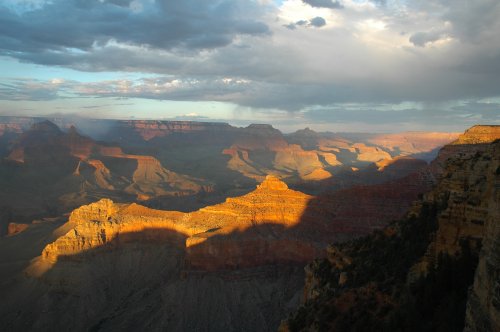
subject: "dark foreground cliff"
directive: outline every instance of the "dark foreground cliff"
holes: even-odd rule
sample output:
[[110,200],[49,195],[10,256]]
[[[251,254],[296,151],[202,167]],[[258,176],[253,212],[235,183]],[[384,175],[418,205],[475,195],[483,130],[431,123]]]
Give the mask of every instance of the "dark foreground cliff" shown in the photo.
[[[473,128],[452,145],[442,149],[446,156],[437,157],[444,167],[440,172],[438,185],[417,203],[407,217],[372,235],[342,244],[329,246],[327,258],[316,260],[306,267],[305,303],[281,325],[280,331],[500,331],[500,166],[499,126],[484,126]],[[477,132],[492,134],[488,138],[474,141],[472,136]]]

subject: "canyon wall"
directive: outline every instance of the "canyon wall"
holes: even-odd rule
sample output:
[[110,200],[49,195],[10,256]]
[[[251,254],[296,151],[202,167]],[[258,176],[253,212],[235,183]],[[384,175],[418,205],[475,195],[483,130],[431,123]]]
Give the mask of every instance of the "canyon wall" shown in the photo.
[[389,226],[373,235],[343,244],[336,244],[328,248],[326,258],[316,260],[306,268],[305,302],[281,327],[281,331],[365,329],[369,326],[376,330],[396,330],[400,329],[435,330],[439,329],[477,331],[494,331],[499,329],[498,282],[498,241],[500,161],[500,132],[498,126],[477,126],[470,129],[454,143],[443,148],[435,163],[440,163],[435,174],[438,182],[434,189],[417,202],[406,218]]

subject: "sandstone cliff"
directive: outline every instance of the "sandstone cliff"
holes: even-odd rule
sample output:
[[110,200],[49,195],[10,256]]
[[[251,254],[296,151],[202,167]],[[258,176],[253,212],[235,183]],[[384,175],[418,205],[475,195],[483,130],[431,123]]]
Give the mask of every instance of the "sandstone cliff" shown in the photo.
[[[154,210],[135,204],[117,204],[105,199],[73,211],[65,228],[69,228],[69,231],[44,249],[40,263],[54,264],[59,258],[70,257],[93,248],[103,247],[110,242],[117,244],[123,234],[132,233],[148,234],[147,229],[160,229],[172,231],[185,237],[186,259],[187,266],[192,269],[213,270],[250,266],[256,266],[279,262],[305,262],[320,254],[322,245],[334,235],[325,218],[318,219],[319,213],[305,212],[312,197],[289,189],[285,183],[269,175],[264,182],[254,191],[241,197],[229,198],[224,203],[203,208],[191,213]],[[154,233],[147,238],[154,241]]]
[[120,142],[125,141],[129,144],[141,144],[145,142],[170,136],[190,134],[214,134],[228,134],[238,129],[226,123],[195,122],[193,121],[168,121],[146,120],[132,120],[130,121],[117,121],[110,129],[105,139]]
[[[253,191],[243,196],[227,198],[225,202],[188,213],[155,210],[135,204],[118,204],[105,199],[73,211],[65,228],[72,229],[45,249],[42,257],[45,262],[54,263],[59,258],[73,255],[98,247],[105,247],[107,242],[119,243],[121,234],[143,232],[148,229],[162,229],[175,232],[185,237],[186,267],[190,269],[213,270],[240,268],[282,262],[306,262],[324,253],[325,245],[333,240],[344,240],[370,233],[385,226],[389,221],[402,216],[407,210],[418,191],[404,182],[347,189],[328,196],[314,197],[289,189],[284,182],[273,176],[269,176]],[[353,210],[352,205],[356,200],[358,209]],[[373,200],[376,195],[380,200]]]
[[306,269],[305,303],[290,319],[282,324],[281,329],[293,331],[306,330],[353,330],[370,328],[376,330],[438,330],[461,331],[464,327],[469,331],[498,331],[499,314],[497,294],[498,268],[498,214],[500,201],[498,194],[500,144],[498,126],[476,126],[459,138],[452,147],[446,146],[437,160],[442,163],[437,186],[417,203],[407,218],[388,227],[382,232],[348,243],[331,246],[328,250],[327,259],[314,261]]
[[[212,184],[207,181],[167,170],[155,156],[124,153],[120,147],[99,143],[88,137],[79,134],[73,125],[66,133],[50,121],[36,122],[27,130],[22,133],[9,144],[9,152],[4,162],[0,163],[0,171],[7,175],[0,180],[4,191],[0,192],[0,197],[5,204],[16,208],[18,214],[40,213],[39,210],[45,210],[53,215],[59,211],[65,211],[102,197],[111,197],[115,199],[145,201],[156,197],[193,195],[202,192],[212,191]],[[34,185],[35,191],[28,188]]]
[[482,247],[479,257],[479,263],[475,273],[474,283],[469,293],[465,326],[465,331],[493,331],[500,330],[500,294],[499,290],[500,262],[500,174],[500,144],[496,144],[496,147],[492,149],[492,165],[496,165],[496,169],[491,169],[491,172],[486,173],[486,181],[491,185],[487,187],[489,199],[489,202],[480,202],[483,207],[487,205],[489,210],[487,214],[483,220],[484,224]]

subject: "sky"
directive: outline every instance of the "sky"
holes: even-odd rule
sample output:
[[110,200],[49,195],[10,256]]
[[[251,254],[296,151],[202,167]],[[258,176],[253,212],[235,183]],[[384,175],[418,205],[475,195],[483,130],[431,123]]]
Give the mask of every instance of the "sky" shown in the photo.
[[0,2],[0,115],[25,115],[36,116],[73,115],[96,118],[193,120],[198,121],[222,121],[241,126],[253,123],[269,123],[286,132],[308,127],[320,131],[350,131],[391,132],[409,130],[444,131],[461,131],[475,124],[500,124],[500,0],[280,0],[5,0]]

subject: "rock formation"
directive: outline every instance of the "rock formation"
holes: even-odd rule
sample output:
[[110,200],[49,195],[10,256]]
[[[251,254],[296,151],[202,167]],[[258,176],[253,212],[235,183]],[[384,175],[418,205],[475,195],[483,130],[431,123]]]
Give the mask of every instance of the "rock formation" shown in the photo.
[[451,145],[444,147],[437,161],[444,163],[439,173],[437,186],[420,200],[406,218],[371,236],[343,244],[332,245],[327,251],[327,259],[313,261],[306,269],[305,304],[281,325],[281,331],[365,329],[369,326],[375,330],[437,330],[442,329],[476,331],[494,331],[499,329],[498,282],[498,247],[499,195],[498,191],[500,159],[500,132],[496,126],[475,126]]
[[[500,168],[500,144],[497,143],[491,152],[492,161],[491,162],[493,167],[485,172],[487,185],[485,188],[489,197],[489,201],[485,202],[475,200],[470,202],[477,209],[468,212],[469,220],[474,221],[483,221],[484,223],[482,234],[482,247],[479,257],[479,262],[475,274],[474,282],[469,293],[467,308],[465,327],[465,331],[491,331],[500,330],[500,294],[499,290],[500,262]],[[485,219],[477,219],[478,211]],[[482,199],[477,192],[472,197]],[[483,212],[487,206],[488,213]]]
[[[16,207],[17,213],[24,213],[43,209],[50,210],[67,210],[101,197],[113,197],[117,199],[135,199],[141,201],[164,196],[176,196],[191,195],[204,191],[210,191],[212,186],[209,182],[168,170],[154,156],[124,153],[120,147],[105,145],[79,134],[75,127],[70,127],[66,133],[49,120],[34,124],[11,142],[8,155],[0,166],[0,171],[5,174],[10,174],[1,183],[5,190],[0,193],[0,197],[5,203]],[[24,188],[34,184],[37,188],[38,194]],[[26,194],[33,194],[33,198],[25,199]]]
[[8,224],[7,233],[7,235],[14,235],[22,232],[26,230],[29,226],[28,224],[24,224],[14,223],[12,222]]
[[[7,308],[0,304],[0,311],[4,318],[0,327],[18,328],[22,326],[39,330],[59,329],[65,326],[77,331],[93,329],[143,328],[179,331],[194,329],[253,331],[258,330],[269,331],[277,329],[280,318],[296,306],[300,297],[303,263],[324,252],[326,225],[309,211],[309,218],[304,217],[307,206],[312,197],[289,189],[285,183],[270,175],[255,191],[241,197],[229,198],[225,202],[190,213],[154,210],[137,204],[122,204],[106,199],[78,208],[71,213],[69,221],[54,232],[59,237],[44,248],[40,257],[32,262],[26,273],[31,276],[29,286],[22,284],[29,292],[30,303],[26,302],[18,288],[13,288],[4,295],[10,304]],[[21,314],[15,314],[20,307],[24,308]],[[70,300],[75,297],[82,298],[77,302]],[[253,317],[251,323],[245,318],[249,316]]]
[[[42,263],[55,263],[61,257],[68,257],[95,248],[104,246],[109,242],[118,243],[122,234],[131,233],[147,234],[146,229],[163,229],[177,233],[185,237],[186,259],[187,265],[192,269],[213,270],[229,268],[261,265],[279,262],[305,262],[321,254],[321,246],[333,232],[313,235],[327,230],[326,220],[312,220],[313,212],[308,212],[310,218],[304,214],[312,197],[289,189],[285,183],[269,175],[255,191],[241,197],[229,198],[224,203],[203,208],[196,212],[188,213],[155,210],[135,204],[117,204],[107,199],[82,207],[73,211],[65,228],[71,228],[67,233],[45,248],[42,254]],[[300,232],[293,227],[300,227]],[[255,248],[261,248],[256,253]],[[151,240],[155,237],[148,235]]]
[[[1,166],[11,174],[22,172],[22,182],[15,177],[2,179],[5,188],[11,180],[19,185],[8,195],[26,198],[27,188],[44,188],[32,196],[46,199],[47,210],[53,212],[52,195],[66,202],[87,204],[73,211],[65,224],[58,220],[33,224],[20,233],[0,239],[0,249],[8,258],[2,259],[0,294],[4,300],[0,305],[0,330],[78,331],[117,330],[161,330],[272,331],[291,310],[296,309],[303,293],[311,301],[325,299],[325,290],[349,289],[333,301],[341,313],[355,312],[360,302],[380,308],[394,308],[394,299],[386,291],[391,283],[403,285],[410,269],[424,276],[433,274],[433,264],[441,259],[425,235],[440,232],[431,227],[393,225],[377,234],[374,244],[368,240],[326,248],[333,241],[346,241],[384,227],[390,220],[401,218],[416,196],[434,182],[433,173],[423,170],[424,162],[398,155],[424,152],[433,145],[431,141],[411,147],[416,138],[398,146],[396,141],[381,145],[332,134],[322,134],[306,130],[287,136],[268,125],[252,125],[242,129],[223,124],[158,121],[114,121],[105,124],[112,129],[104,136],[109,143],[93,141],[66,124],[67,132],[55,128],[49,123],[36,126],[28,133],[18,133],[10,159]],[[489,284],[487,292],[475,285],[470,327],[477,326],[477,316],[494,327],[495,279],[490,266],[495,260],[495,244],[492,238],[485,250],[484,268],[477,278],[477,285]],[[146,206],[153,198],[211,191],[210,182],[198,178],[210,179],[225,189],[224,199],[190,212],[164,211],[125,201],[141,201]],[[335,192],[316,197],[289,188],[284,179],[294,188],[302,183],[328,179],[340,182],[347,178],[346,185]],[[486,179],[468,177],[466,173],[448,178],[456,185],[466,177],[469,187],[481,187],[465,199],[481,199]],[[440,220],[445,248],[456,248],[448,235],[455,231]],[[315,257],[327,257],[308,266],[305,291],[303,265]],[[435,194],[429,194],[426,203],[413,209],[421,211],[429,208]],[[366,185],[371,174],[382,175],[375,186]],[[323,315],[334,315],[316,305],[311,312]],[[481,163],[472,167],[473,172],[490,171]],[[372,277],[386,281],[379,286],[366,283]],[[449,213],[457,217],[461,207],[459,202]],[[255,190],[247,192],[255,183],[254,178],[262,182]],[[361,323],[369,310],[354,318]],[[450,196],[455,200],[462,199],[458,192]],[[413,173],[403,179],[393,180],[403,174]],[[425,240],[414,246],[414,237]],[[435,178],[447,177],[445,170]],[[397,260],[399,256],[407,257],[403,263]],[[359,265],[360,260],[372,263]]]
[[227,134],[238,129],[226,123],[194,122],[195,121],[168,121],[146,120],[132,120],[130,121],[116,121],[106,136],[107,140],[115,141],[119,142],[126,141],[126,144],[141,144],[145,142],[170,136],[190,134],[212,135],[215,134]]
[[403,132],[405,133],[389,134],[384,134],[374,135],[366,140],[367,142],[385,149],[393,156],[400,155],[404,156],[415,155],[429,161],[435,157],[436,150],[453,141],[458,137],[459,133],[422,132]]

